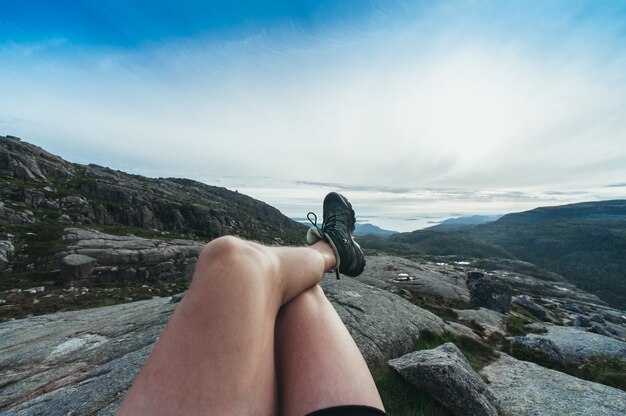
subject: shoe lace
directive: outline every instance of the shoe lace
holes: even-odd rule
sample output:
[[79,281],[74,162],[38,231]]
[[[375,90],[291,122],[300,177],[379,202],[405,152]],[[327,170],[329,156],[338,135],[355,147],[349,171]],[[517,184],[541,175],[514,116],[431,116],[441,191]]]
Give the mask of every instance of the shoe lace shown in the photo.
[[[314,212],[310,212],[307,214],[307,218],[312,225],[319,231],[320,231],[320,235],[323,235],[323,224],[321,228],[317,226],[317,216]],[[313,217],[313,219],[310,218]]]

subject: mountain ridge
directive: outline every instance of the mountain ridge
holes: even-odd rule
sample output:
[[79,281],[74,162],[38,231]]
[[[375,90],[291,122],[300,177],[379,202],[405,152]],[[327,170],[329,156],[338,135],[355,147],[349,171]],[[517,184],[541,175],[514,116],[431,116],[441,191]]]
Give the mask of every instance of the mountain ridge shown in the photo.
[[[446,231],[422,230],[388,236],[389,243],[398,244],[394,252],[408,249],[419,253],[438,256],[455,255],[485,258],[496,257],[527,261],[564,276],[568,280],[582,288],[600,296],[614,306],[626,309],[626,289],[624,283],[626,276],[626,199],[577,203],[554,207],[542,207],[519,213],[508,214],[496,221],[467,229]],[[374,247],[386,246],[384,242],[371,241]]]

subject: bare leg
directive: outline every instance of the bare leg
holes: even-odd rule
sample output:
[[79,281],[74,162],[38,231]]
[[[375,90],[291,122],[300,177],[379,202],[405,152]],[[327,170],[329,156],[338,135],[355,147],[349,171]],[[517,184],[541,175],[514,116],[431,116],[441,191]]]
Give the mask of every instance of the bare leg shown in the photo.
[[278,377],[279,415],[302,415],[324,408],[341,405],[366,405],[384,410],[382,402],[367,366],[361,354],[346,328],[320,287],[316,284],[284,306],[278,316],[276,330],[276,340]]
[[324,271],[334,267],[335,258],[331,248],[322,241],[310,247],[290,248],[268,247],[230,237],[222,237],[208,244],[200,255],[192,283],[186,296],[178,307],[128,393],[120,409],[122,415],[218,414],[223,415],[274,415],[276,411],[276,380],[274,356],[274,331],[276,316],[281,306],[312,286],[318,283]]

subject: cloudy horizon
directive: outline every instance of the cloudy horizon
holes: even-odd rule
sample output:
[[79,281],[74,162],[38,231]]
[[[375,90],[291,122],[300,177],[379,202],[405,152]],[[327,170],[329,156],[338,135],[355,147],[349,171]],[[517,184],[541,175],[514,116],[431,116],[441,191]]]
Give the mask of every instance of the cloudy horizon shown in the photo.
[[293,217],[302,217],[330,188],[345,192],[374,224],[403,232],[455,215],[502,214],[548,205],[626,197],[626,20],[626,4],[591,1],[472,2],[451,0],[428,3],[411,1],[267,2],[242,1],[240,8],[211,2],[160,2],[157,8],[149,2],[75,2],[64,8],[49,2],[24,2],[8,5],[0,16],[0,113],[0,134],[13,134],[76,163],[95,163],[146,176],[182,176],[235,189],[265,201]]

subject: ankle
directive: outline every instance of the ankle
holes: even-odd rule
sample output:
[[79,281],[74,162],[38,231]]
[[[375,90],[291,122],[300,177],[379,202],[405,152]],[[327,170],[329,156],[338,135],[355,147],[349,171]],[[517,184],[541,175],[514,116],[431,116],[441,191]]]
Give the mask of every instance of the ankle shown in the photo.
[[336,265],[337,261],[335,254],[330,244],[323,240],[321,240],[308,247],[310,247],[320,253],[324,261],[324,271],[328,271],[334,269]]

